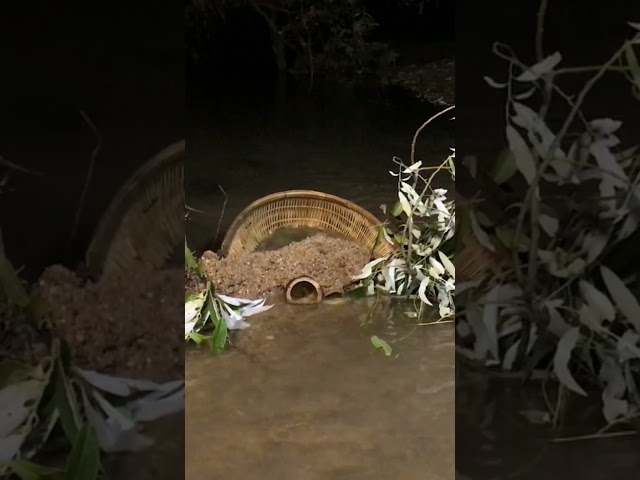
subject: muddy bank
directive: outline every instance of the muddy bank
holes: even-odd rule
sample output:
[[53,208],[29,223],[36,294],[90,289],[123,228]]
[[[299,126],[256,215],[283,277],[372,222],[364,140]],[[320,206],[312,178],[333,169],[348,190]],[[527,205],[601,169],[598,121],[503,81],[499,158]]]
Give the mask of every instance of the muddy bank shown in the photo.
[[455,104],[455,60],[451,58],[436,61],[425,64],[412,64],[398,67],[389,73],[388,85],[401,88],[411,96],[419,101],[439,106],[447,106]]
[[[75,365],[113,375],[160,381],[180,379],[184,374],[184,342],[181,322],[183,306],[182,295],[183,279],[181,270],[142,272],[120,280],[105,280],[95,283],[86,283],[73,272],[58,265],[48,268],[32,288],[43,318],[50,322],[51,332],[40,332],[28,326],[26,316],[0,304],[0,359],[36,365],[49,352],[49,333],[66,340]],[[155,441],[154,445],[140,452],[105,456],[103,463],[109,478],[166,479],[182,478],[184,471],[184,412],[141,425],[141,429]],[[55,450],[41,460],[47,464],[61,465],[67,452]]]

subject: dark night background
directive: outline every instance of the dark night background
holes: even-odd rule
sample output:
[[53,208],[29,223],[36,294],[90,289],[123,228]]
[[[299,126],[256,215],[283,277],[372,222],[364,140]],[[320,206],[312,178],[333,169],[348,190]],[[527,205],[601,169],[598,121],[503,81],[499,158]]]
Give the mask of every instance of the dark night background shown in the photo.
[[[574,478],[589,479],[634,477],[640,465],[638,436],[550,444],[548,427],[532,425],[521,413],[530,408],[546,409],[536,405],[541,392],[539,383],[524,384],[520,381],[482,380],[477,382],[458,365],[456,383],[456,469],[461,478],[476,480],[502,478],[529,480],[544,478]],[[481,170],[505,145],[504,91],[490,88],[482,78],[485,74],[500,82],[506,78],[506,63],[494,56],[491,50],[493,42],[498,41],[511,45],[520,59],[529,64],[534,63],[534,38],[539,0],[494,0],[487,2],[472,0],[457,0],[456,25],[456,140],[458,161],[466,155],[477,155]],[[561,51],[564,66],[602,65],[633,32],[626,21],[640,22],[640,2],[622,1],[549,0],[545,32],[545,54]],[[624,121],[620,138],[636,145],[640,128],[640,104],[632,97],[629,82],[614,73],[597,84],[585,107],[586,118],[608,117]],[[587,400],[575,410],[566,412],[567,423],[587,431],[595,431],[601,426],[600,399],[596,397]],[[588,75],[566,80],[561,84],[571,93],[579,91]],[[634,247],[621,255],[630,269],[638,268]],[[562,120],[566,111],[553,108],[549,116],[551,123]],[[461,184],[459,174],[456,186],[466,194],[473,193],[473,187]]]
[[[119,187],[138,166],[171,143],[184,138],[184,3],[178,0],[158,2],[144,0],[132,2],[108,2],[68,3],[36,2],[3,4],[0,19],[0,156],[23,167],[43,172],[42,177],[13,173],[10,179],[11,191],[5,192],[0,200],[0,220],[7,254],[17,266],[26,265],[25,275],[34,275],[45,265],[62,261],[75,264],[82,259],[93,229],[102,212]],[[70,245],[69,238],[96,138],[80,115],[81,109],[88,115],[102,138],[79,232]]]

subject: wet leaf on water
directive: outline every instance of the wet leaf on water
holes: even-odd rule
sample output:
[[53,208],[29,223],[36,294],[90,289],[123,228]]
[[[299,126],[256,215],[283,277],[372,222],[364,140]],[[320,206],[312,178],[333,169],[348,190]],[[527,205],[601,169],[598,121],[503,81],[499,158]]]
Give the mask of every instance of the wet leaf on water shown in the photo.
[[382,350],[386,356],[391,356],[392,352],[392,349],[390,345],[384,340],[375,335],[371,336],[371,343],[374,348]]
[[612,321],[615,317],[615,308],[607,296],[585,280],[580,280],[579,284],[580,292],[585,300],[597,316],[600,324],[603,320]]
[[636,332],[640,333],[640,303],[636,297],[619,277],[615,273],[605,266],[601,266],[600,270],[604,282],[610,295],[618,308],[624,316],[634,327]]
[[506,126],[506,135],[510,149],[513,153],[515,163],[518,170],[524,177],[529,185],[531,185],[536,177],[537,169],[536,161],[529,147],[518,131],[511,125]]
[[354,289],[348,290],[348,291],[344,293],[344,297],[351,299],[362,299],[367,297],[368,295],[368,290],[367,286],[362,286]]
[[573,327],[568,330],[565,333],[559,340],[553,362],[554,367],[554,371],[560,383],[570,390],[575,392],[586,397],[586,393],[573,377],[570,371],[569,364],[574,349],[580,336],[580,332],[577,327]]
[[522,82],[532,82],[537,80],[544,75],[552,72],[555,67],[562,61],[562,56],[559,52],[555,52],[544,59],[516,77],[516,80]]
[[422,302],[426,304],[427,305],[431,306],[433,305],[429,300],[426,295],[426,289],[428,288],[430,281],[428,277],[425,277],[420,283],[418,291],[418,295]]

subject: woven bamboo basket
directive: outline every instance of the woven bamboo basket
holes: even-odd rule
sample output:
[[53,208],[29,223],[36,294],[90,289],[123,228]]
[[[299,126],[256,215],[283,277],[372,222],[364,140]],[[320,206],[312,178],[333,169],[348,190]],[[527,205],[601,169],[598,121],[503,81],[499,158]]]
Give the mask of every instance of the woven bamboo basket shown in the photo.
[[228,231],[222,243],[222,253],[227,256],[253,252],[261,242],[282,228],[306,228],[327,231],[355,241],[370,250],[373,258],[381,258],[393,252],[396,247],[385,240],[379,234],[382,223],[371,213],[350,201],[330,194],[308,190],[292,190],[269,195],[250,204],[235,220]]
[[172,256],[181,251],[184,240],[184,190],[183,186],[184,172],[185,142],[181,141],[166,148],[152,158],[130,177],[114,198],[99,223],[86,255],[86,264],[90,275],[95,278],[106,275],[121,274],[141,268],[154,269],[162,268]]

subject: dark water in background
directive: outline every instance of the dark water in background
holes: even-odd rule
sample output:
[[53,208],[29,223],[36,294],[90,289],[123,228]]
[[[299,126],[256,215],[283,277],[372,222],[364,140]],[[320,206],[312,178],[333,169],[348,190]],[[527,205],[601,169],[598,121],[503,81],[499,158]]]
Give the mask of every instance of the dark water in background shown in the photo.
[[[539,384],[529,386],[473,374],[460,363],[457,367],[456,392],[456,468],[462,480],[564,478],[568,476],[587,479],[610,478],[636,478],[640,464],[640,436],[594,439],[563,443],[550,442],[553,436],[591,434],[603,425],[599,398],[590,398],[587,402],[570,407],[565,419],[568,432],[552,432],[549,425],[534,425],[522,414],[528,410],[545,411]],[[456,61],[456,139],[458,157],[470,154],[479,156],[480,162],[488,160],[504,147],[504,92],[490,88],[481,77],[488,75],[499,81],[506,78],[506,65],[491,53],[492,42],[499,40],[512,46],[523,61],[531,63],[534,56],[535,13],[539,2],[530,0],[515,2],[504,0],[485,2],[457,0],[456,37],[457,50]],[[640,20],[640,2],[592,2],[572,0],[558,1],[550,0],[545,44],[547,53],[561,51],[566,66],[603,64],[632,32],[625,22]],[[640,103],[632,98],[629,83],[613,75],[597,85],[585,109],[588,118],[611,117],[624,120],[621,138],[636,144],[640,130]],[[567,80],[561,84],[571,93],[577,92],[587,77]],[[551,122],[562,121],[565,109],[551,111]]]
[[[239,212],[254,200],[269,194],[291,189],[310,189],[338,195],[353,201],[375,214],[380,214],[379,205],[394,203],[396,199],[396,179],[388,173],[398,167],[391,161],[395,155],[408,162],[412,138],[417,128],[439,109],[415,103],[403,97],[389,96],[375,89],[342,87],[315,82],[310,94],[306,79],[290,82],[281,89],[274,85],[259,89],[254,85],[246,85],[239,90],[226,90],[222,97],[212,88],[196,84],[189,87],[188,102],[189,115],[187,140],[188,164],[185,170],[185,186],[188,206],[205,213],[192,213],[187,225],[187,234],[194,249],[211,248],[215,245],[215,234],[225,198],[218,185],[225,190],[227,201],[220,227],[223,233]],[[422,133],[415,154],[427,165],[439,164],[450,153],[449,148],[454,146],[453,121],[443,117]],[[438,180],[440,185],[452,186],[452,181],[443,174]]]
[[[76,263],[81,260],[94,228],[105,208],[125,180],[150,157],[184,136],[184,33],[181,18],[184,6],[180,0],[158,3],[143,0],[123,9],[108,2],[95,2],[85,5],[64,5],[41,2],[37,4],[13,4],[0,12],[0,155],[14,163],[42,172],[42,176],[12,175],[9,186],[13,189],[0,197],[0,220],[7,253],[17,266],[26,265],[23,275],[32,278],[46,265],[61,262]],[[77,237],[69,242],[90,160],[97,138],[79,113],[82,109],[94,124],[102,140]]]

